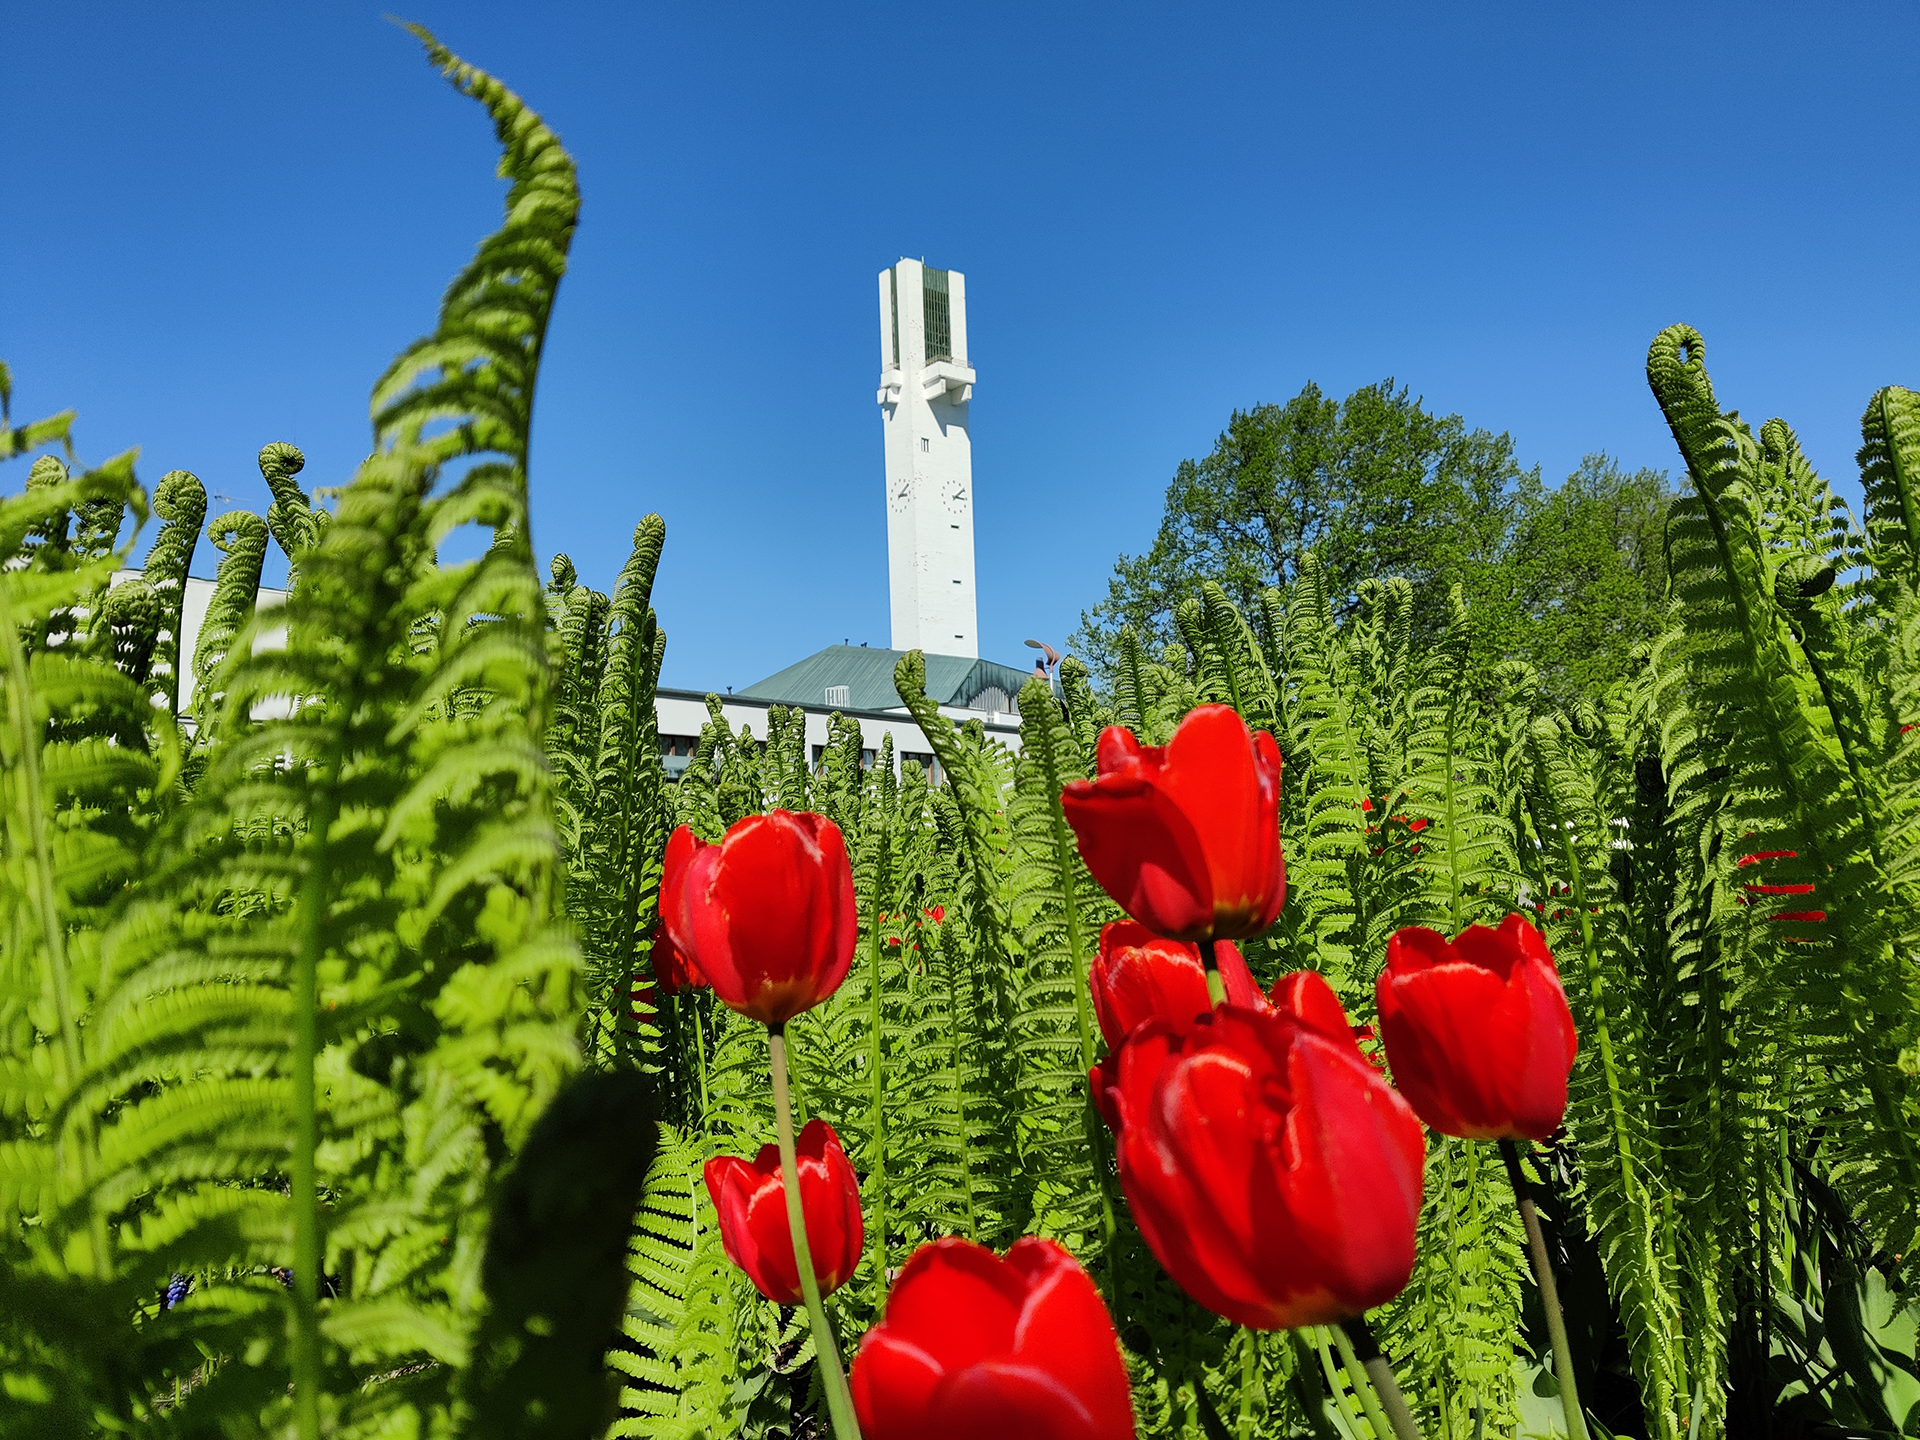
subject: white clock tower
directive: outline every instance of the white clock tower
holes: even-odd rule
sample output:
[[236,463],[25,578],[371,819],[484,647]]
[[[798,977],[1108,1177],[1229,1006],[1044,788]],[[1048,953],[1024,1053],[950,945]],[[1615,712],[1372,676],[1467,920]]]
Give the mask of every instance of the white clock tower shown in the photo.
[[877,398],[883,413],[890,583],[892,650],[921,649],[929,654],[977,658],[979,654],[975,584],[973,502],[968,413],[975,374],[968,361],[964,276],[906,258],[878,276],[882,371]]

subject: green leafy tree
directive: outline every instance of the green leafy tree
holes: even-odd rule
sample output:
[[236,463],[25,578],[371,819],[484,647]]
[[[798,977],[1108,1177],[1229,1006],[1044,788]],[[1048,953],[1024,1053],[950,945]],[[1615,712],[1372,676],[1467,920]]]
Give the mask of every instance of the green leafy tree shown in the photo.
[[[1460,416],[1437,416],[1389,380],[1335,402],[1310,383],[1293,401],[1234,413],[1206,459],[1183,461],[1168,488],[1160,529],[1148,553],[1119,558],[1105,601],[1085,613],[1075,645],[1102,679],[1116,684],[1130,663],[1119,636],[1129,626],[1148,644],[1180,637],[1179,606],[1201,596],[1203,579],[1245,614],[1258,616],[1266,589],[1293,584],[1310,552],[1335,619],[1358,613],[1366,581],[1401,578],[1434,602],[1459,584],[1470,615],[1470,655],[1482,669],[1506,657],[1527,659],[1551,693],[1566,701],[1630,674],[1633,647],[1650,639],[1660,626],[1666,574],[1661,529],[1672,494],[1663,471],[1625,471],[1604,454],[1589,455],[1556,491],[1543,488],[1538,472],[1519,468],[1510,436],[1469,428]],[[1435,640],[1452,622],[1445,605],[1429,602],[1412,612],[1412,635],[1423,644]]]
[[1664,472],[1648,469],[1627,472],[1605,454],[1589,455],[1558,489],[1543,494],[1518,517],[1499,576],[1506,586],[1500,608],[1515,620],[1515,644],[1508,653],[1529,659],[1550,691],[1567,700],[1598,692],[1635,671],[1632,650],[1658,633],[1663,625],[1667,574],[1664,535],[1667,511],[1674,497]]
[[[1335,615],[1354,612],[1363,579],[1390,576],[1406,578],[1424,593],[1445,593],[1445,582],[1460,582],[1471,602],[1492,601],[1503,592],[1498,575],[1518,518],[1534,506],[1539,474],[1520,469],[1510,436],[1469,428],[1460,415],[1435,416],[1405,388],[1388,379],[1336,401],[1310,383],[1286,405],[1263,405],[1233,415],[1206,459],[1182,461],[1168,487],[1161,524],[1150,551],[1118,560],[1106,600],[1085,613],[1075,644],[1096,672],[1110,681],[1122,665],[1118,635],[1129,625],[1144,639],[1161,644],[1176,637],[1174,613],[1181,600],[1198,597],[1201,578],[1213,578],[1242,613],[1258,614],[1263,591],[1295,580],[1304,554],[1317,553]],[[1437,634],[1448,618],[1444,612],[1422,615],[1422,636]],[[1483,626],[1491,619],[1483,602],[1473,607]]]

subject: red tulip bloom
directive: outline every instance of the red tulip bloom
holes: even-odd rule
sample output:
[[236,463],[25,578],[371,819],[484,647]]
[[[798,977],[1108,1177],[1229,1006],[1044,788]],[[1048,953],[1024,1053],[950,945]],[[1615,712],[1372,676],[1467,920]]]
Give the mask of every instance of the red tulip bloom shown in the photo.
[[669,932],[667,917],[678,904],[687,862],[703,844],[687,826],[681,826],[671,835],[664,855],[659,894],[659,916],[651,938],[650,961],[655,978],[664,993],[675,994],[688,989],[709,987],[709,982],[699,968],[675,944]]
[[[1173,1034],[1185,1035],[1214,1006],[1197,946],[1158,937],[1135,921],[1115,921],[1102,928],[1099,953],[1090,970],[1089,981],[1095,1015],[1109,1052],[1088,1074],[1095,1105],[1110,1128],[1116,1128],[1117,1118],[1110,1097],[1118,1083],[1119,1053],[1128,1035],[1150,1019],[1161,1019]],[[1241,954],[1232,941],[1216,941],[1216,958],[1229,1002],[1258,1008],[1266,1004]]]
[[964,1239],[948,1238],[920,1247],[903,1269],[888,1298],[884,1318],[866,1334],[854,1364],[850,1384],[860,1430],[867,1440],[1133,1440],[1135,1429],[1126,1371],[1113,1325],[1092,1282],[1071,1255],[1052,1241],[1029,1236],[1016,1241],[1004,1259]]
[[1109,1098],[1118,1116],[1117,1143],[1120,1182],[1134,1217],[1156,1258],[1189,1294],[1219,1315],[1257,1329],[1289,1328],[1349,1319],[1394,1297],[1412,1275],[1426,1140],[1413,1111],[1359,1050],[1338,1000],[1321,977],[1303,971],[1275,988],[1276,1009],[1224,1006],[1200,1017],[1184,1037],[1157,1020],[1134,1031],[1120,1051],[1117,1084]]
[[730,828],[720,845],[705,844],[683,825],[668,842],[662,910],[673,945],[705,975],[720,999],[732,1009],[768,1025],[781,1024],[829,997],[845,979],[857,942],[858,920],[850,866],[841,831],[823,815],[779,811],[746,817]]
[[[800,1304],[803,1296],[787,1214],[784,1186],[777,1145],[765,1145],[752,1163],[730,1155],[710,1159],[704,1168],[705,1183],[716,1210],[725,1252],[766,1298],[788,1306]],[[855,1272],[862,1252],[864,1229],[856,1177],[836,1133],[817,1117],[806,1124],[795,1142],[804,1222],[814,1271],[822,1296],[842,1286]]]
[[[663,921],[656,924],[652,937],[650,960],[654,979],[663,993],[670,995],[697,988],[708,988],[710,984],[698,966],[685,957],[674,944]],[[663,904],[665,892],[663,884]]]
[[1567,1080],[1578,1049],[1575,1027],[1551,952],[1534,925],[1515,913],[1495,930],[1474,924],[1450,943],[1434,930],[1409,926],[1391,937],[1376,993],[1382,1035],[1395,1081],[1422,1120],[1439,1133],[1473,1139],[1545,1139],[1559,1127],[1567,1104]]
[[1098,778],[1067,783],[1062,794],[1063,808],[1091,874],[1128,913],[1158,935],[1187,941],[1255,936],[1273,923],[1284,901],[1285,878],[1278,823],[1281,760],[1270,733],[1252,732],[1228,705],[1206,705],[1188,714],[1165,747],[1143,747],[1125,727],[1107,727],[1097,747]]
[[[1109,1050],[1117,1050],[1130,1032],[1151,1017],[1165,1018],[1180,1034],[1191,1028],[1193,1018],[1213,1008],[1201,955],[1196,945],[1159,937],[1136,921],[1114,921],[1103,927],[1089,978],[1095,1016]],[[1229,1003],[1258,1007],[1265,1002],[1242,955],[1231,940],[1216,943],[1215,956]]]

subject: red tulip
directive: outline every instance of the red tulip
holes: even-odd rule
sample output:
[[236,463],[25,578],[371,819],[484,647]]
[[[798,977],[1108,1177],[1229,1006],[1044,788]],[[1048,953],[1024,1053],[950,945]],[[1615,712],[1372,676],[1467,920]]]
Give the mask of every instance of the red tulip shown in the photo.
[[1578,1048],[1575,1027],[1553,958],[1538,929],[1515,913],[1496,930],[1474,924],[1450,943],[1433,929],[1404,927],[1388,941],[1386,964],[1375,987],[1381,1030],[1395,1081],[1422,1120],[1440,1134],[1479,1139],[1545,1139],[1559,1127],[1567,1104],[1567,1080]]
[[664,993],[675,994],[687,989],[707,987],[711,984],[700,970],[675,944],[668,930],[668,915],[678,904],[688,860],[703,844],[687,826],[681,826],[671,835],[664,854],[659,895],[659,916],[651,938],[650,961],[655,977]]
[[1278,823],[1281,760],[1269,732],[1251,732],[1231,707],[1207,704],[1188,714],[1165,747],[1143,747],[1125,727],[1107,727],[1097,743],[1098,778],[1068,782],[1061,795],[1064,811],[1077,836],[1080,852],[1094,878],[1128,913],[1158,935],[1189,941],[1255,936],[1274,922],[1284,901],[1285,878]]
[[1016,1241],[1004,1259],[964,1239],[948,1238],[921,1247],[902,1270],[888,1298],[884,1319],[867,1333],[854,1363],[850,1384],[859,1425],[865,1440],[1130,1440],[1135,1432],[1126,1371],[1114,1329],[1094,1285],[1072,1256],[1052,1241],[1029,1236]]
[[709,988],[710,984],[698,966],[682,955],[667,932],[665,921],[657,923],[652,936],[650,959],[653,975],[663,993],[670,995],[697,988]]
[[1426,1140],[1413,1111],[1360,1052],[1337,999],[1321,977],[1303,971],[1276,986],[1274,1010],[1227,1005],[1202,1016],[1184,1037],[1157,1019],[1134,1031],[1119,1052],[1118,1082],[1109,1099],[1118,1115],[1117,1146],[1121,1186],[1140,1230],[1163,1267],[1198,1301],[1229,1320],[1263,1330],[1351,1319],[1397,1295],[1412,1274]]
[[686,825],[675,831],[668,844],[662,910],[673,945],[704,974],[721,1000],[734,1010],[769,1025],[778,1025],[828,998],[845,979],[857,941],[858,920],[850,866],[841,831],[821,814],[779,811],[742,818],[716,846],[700,841]]
[[[1090,987],[1095,1015],[1109,1052],[1088,1074],[1095,1105],[1110,1128],[1118,1126],[1110,1097],[1118,1082],[1119,1052],[1128,1034],[1150,1019],[1161,1019],[1173,1034],[1185,1035],[1213,1004],[1197,946],[1156,936],[1135,921],[1115,921],[1102,928],[1099,953],[1090,969]],[[1259,1008],[1266,1004],[1241,954],[1232,941],[1216,941],[1216,958],[1229,1002]]]
[[[765,1145],[752,1163],[727,1155],[707,1161],[703,1177],[717,1213],[724,1251],[766,1298],[787,1305],[801,1304],[802,1292],[786,1208],[785,1189],[776,1145]],[[817,1117],[804,1126],[795,1143],[804,1222],[814,1271],[822,1296],[840,1287],[855,1273],[865,1237],[856,1178],[836,1133]]]
[[[1089,978],[1094,1012],[1109,1050],[1117,1050],[1130,1032],[1151,1017],[1166,1018],[1179,1034],[1187,1032],[1194,1018],[1213,1006],[1198,946],[1159,937],[1135,921],[1114,921],[1103,927]],[[1216,962],[1225,985],[1227,1003],[1256,1006],[1266,1003],[1237,947],[1229,940],[1216,943]]]

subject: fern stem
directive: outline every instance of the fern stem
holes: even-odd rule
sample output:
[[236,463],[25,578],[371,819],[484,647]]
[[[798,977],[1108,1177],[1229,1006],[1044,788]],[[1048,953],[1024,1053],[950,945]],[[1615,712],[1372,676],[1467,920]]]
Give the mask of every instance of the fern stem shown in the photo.
[[1546,1317],[1554,1358],[1554,1369],[1570,1440],[1588,1440],[1583,1411],[1578,1394],[1563,1311],[1536,1207],[1526,1186],[1517,1145],[1510,1139],[1501,1139],[1499,1147],[1527,1237],[1529,1254]]
[[[1382,1354],[1364,1317],[1355,1317],[1332,1328],[1343,1359],[1367,1410],[1368,1419],[1383,1440],[1390,1429],[1396,1440],[1425,1440],[1398,1386],[1390,1366]],[[1371,1383],[1370,1390],[1361,1385],[1355,1363]],[[1377,1397],[1374,1404],[1366,1405],[1369,1392]]]
[[877,908],[869,934],[869,999],[871,1111],[871,1148],[867,1175],[875,1213],[868,1231],[873,1258],[876,1310],[883,1310],[888,1289],[886,1258],[887,1194],[883,1060],[884,1040],[883,1030],[884,1014],[881,963],[881,915]]
[[[1650,1278],[1656,1271],[1654,1223],[1647,1196],[1636,1175],[1628,1128],[1627,1106],[1608,1015],[1605,982],[1583,868],[1574,847],[1572,836],[1563,824],[1561,834],[1580,930],[1596,1039],[1608,1092],[1610,1130],[1624,1190],[1635,1216],[1642,1262],[1634,1281],[1641,1290],[1641,1303],[1649,1316],[1660,1313],[1656,1298],[1648,1292]],[[1671,1388],[1663,1384],[1656,1384],[1657,1422],[1666,1440],[1677,1440],[1673,1425]]]
[[1243,1343],[1238,1416],[1236,1426],[1237,1440],[1253,1440],[1255,1431],[1254,1400],[1257,1370],[1257,1333],[1243,1326],[1241,1333]]
[[[947,1000],[950,1103],[953,1109],[959,1143],[956,1159],[959,1170],[965,1204],[968,1240],[978,1244],[978,1231],[972,1166],[968,1143],[969,1130],[961,1058],[960,1006],[954,980],[955,960],[946,954],[944,937],[939,943]],[[931,948],[934,942],[923,933]]]
[[318,1134],[315,1066],[317,1057],[317,971],[326,898],[328,833],[334,816],[333,787],[322,787],[310,814],[303,848],[306,852],[297,919],[299,942],[290,989],[295,1029],[292,1068],[295,1116],[290,1193],[294,1224],[292,1375],[297,1440],[318,1440],[320,1429],[320,1341],[318,1323],[318,1282],[321,1259],[316,1168]]
[[[1082,934],[1077,890],[1081,864],[1076,843],[1065,820],[1057,755],[1049,753],[1046,760],[1048,813],[1061,901],[1068,958],[1073,973],[1076,1021],[1083,1074],[1091,1071],[1096,1062],[1089,968]],[[1121,1292],[1116,1250],[1117,1224],[1105,1127],[1098,1118],[1089,1080],[1081,1119],[1096,1166],[1104,1248],[1108,1258],[1109,1308],[1117,1311]]]
[[[32,896],[44,943],[65,1071],[62,1088],[70,1093],[79,1082],[84,1063],[75,1011],[65,925],[60,913],[51,845],[52,817],[48,814],[41,762],[42,735],[24,649],[4,589],[0,589],[0,633],[5,639],[11,713],[20,760],[14,787],[22,810],[21,823],[33,846]],[[110,1275],[109,1242],[104,1215],[99,1212],[92,1184],[93,1127],[90,1115],[78,1122],[78,1134],[71,1143],[63,1139],[61,1149],[73,1142],[75,1168],[87,1197],[89,1243],[94,1277],[103,1281]]]
[[825,1311],[808,1243],[800,1191],[788,1075],[787,1048],[783,1025],[768,1026],[770,1059],[775,1108],[776,1128],[789,1227],[801,1286],[815,1343],[815,1351],[837,1440],[859,1440],[860,1434],[835,1340]]
[[1464,687],[1456,684],[1449,701],[1445,731],[1445,744],[1443,749],[1446,836],[1448,851],[1451,934],[1457,937],[1463,929],[1463,895],[1456,787],[1456,763],[1455,754],[1458,713]]
[[700,1097],[700,1125],[703,1133],[708,1132],[710,1103],[705,1035],[700,1015],[700,1003],[696,991],[687,991],[688,1008],[694,1029],[694,1046]]

